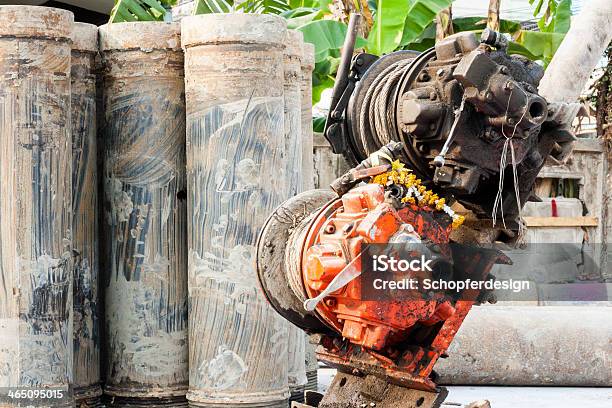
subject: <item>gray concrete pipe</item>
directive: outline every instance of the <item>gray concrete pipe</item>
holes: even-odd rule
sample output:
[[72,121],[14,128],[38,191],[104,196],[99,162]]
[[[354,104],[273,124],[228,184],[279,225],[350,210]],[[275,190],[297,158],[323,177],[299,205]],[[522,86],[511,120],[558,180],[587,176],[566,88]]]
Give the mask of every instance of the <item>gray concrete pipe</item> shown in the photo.
[[185,166],[185,122],[183,56],[180,46],[180,29],[178,24],[158,22],[116,23],[100,27],[100,49],[102,54],[104,131],[100,147],[103,158],[104,205],[103,239],[108,243],[104,270],[106,290],[105,308],[108,363],[104,393],[109,397],[111,406],[186,406],[185,396],[188,386],[187,305],[187,236]]
[[96,154],[96,98],[95,61],[98,50],[98,28],[94,25],[75,22],[72,33],[71,74],[72,169],[72,207],[73,217],[72,232],[73,254],[73,308],[74,312],[73,335],[73,345],[74,393],[77,406],[85,403],[89,407],[101,407],[100,360],[100,344],[101,344],[98,294],[98,203]]
[[[282,160],[286,165],[286,173],[290,180],[290,197],[304,190],[303,165],[303,152],[302,141],[303,137],[302,118],[303,80],[302,76],[303,40],[303,34],[295,30],[288,30],[286,45],[284,53],[284,105],[285,141],[287,145],[285,151],[287,158]],[[288,328],[288,383],[291,395],[290,401],[303,402],[304,387],[307,383],[305,365],[305,351],[303,338],[304,334],[302,330],[287,322]]]
[[500,306],[484,305],[473,308],[460,328],[448,351],[449,357],[438,362],[435,369],[439,374],[441,384],[469,385],[572,386],[612,386],[612,361],[610,357],[610,340],[612,336],[612,328],[610,324],[610,307],[602,306]]
[[315,48],[313,44],[308,43],[304,43],[301,64],[301,131],[302,161],[302,169],[303,191],[314,189],[314,162],[313,157],[314,153],[313,140],[312,105],[312,75],[315,63]]
[[195,407],[286,407],[289,394],[287,382],[287,323],[267,303],[258,285],[254,263],[256,238],[269,213],[289,195],[289,179],[283,173],[283,160],[291,160],[284,148],[283,51],[287,33],[285,20],[278,16],[246,14],[210,14],[183,18],[182,23],[182,42],[185,53],[185,73],[187,120],[187,164],[189,223],[190,375],[189,405]]
[[[72,339],[73,295],[72,291],[71,222],[72,147],[70,119],[70,66],[72,13],[52,8],[21,6],[0,6],[0,181],[0,303],[0,387],[68,387],[72,381],[73,362]],[[54,406],[73,406],[71,397],[55,400]]]
[[295,30],[288,30],[286,40],[283,60],[284,74],[284,109],[285,145],[284,155],[281,159],[285,166],[286,176],[290,181],[290,196],[294,196],[303,190],[302,165],[302,129],[301,125],[302,117],[302,103],[301,86],[302,78],[301,61],[303,53],[303,34]]

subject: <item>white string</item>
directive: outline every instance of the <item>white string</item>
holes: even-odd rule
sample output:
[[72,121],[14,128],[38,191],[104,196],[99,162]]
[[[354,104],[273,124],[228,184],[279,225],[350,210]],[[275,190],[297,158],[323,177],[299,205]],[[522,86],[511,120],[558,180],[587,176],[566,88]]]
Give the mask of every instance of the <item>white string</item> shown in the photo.
[[[500,210],[502,219],[502,223],[505,229],[506,227],[503,208],[503,197],[502,193],[504,184],[504,175],[507,164],[507,156],[508,148],[510,148],[512,165],[514,187],[519,219],[519,236],[522,236],[524,232],[524,225],[522,222],[522,206],[520,200],[520,196],[518,184],[518,176],[516,166],[516,159],[512,140],[519,124],[523,119],[527,111],[526,109],[525,109],[520,119],[516,123],[510,138],[505,134],[503,124],[502,127],[502,134],[506,139],[503,146],[500,161],[499,178],[498,189],[492,212],[492,217],[493,227],[495,227],[497,220],[497,211]],[[513,90],[512,90],[509,96],[505,117],[507,121],[507,118],[511,99]]]

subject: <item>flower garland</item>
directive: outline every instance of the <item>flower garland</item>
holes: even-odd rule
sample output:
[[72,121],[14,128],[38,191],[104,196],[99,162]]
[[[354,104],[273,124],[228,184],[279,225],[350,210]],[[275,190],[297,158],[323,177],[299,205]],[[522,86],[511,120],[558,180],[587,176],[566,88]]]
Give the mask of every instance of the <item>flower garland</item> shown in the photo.
[[445,203],[445,199],[440,197],[432,191],[427,189],[417,177],[398,160],[392,162],[392,169],[388,172],[373,176],[370,182],[384,186],[395,184],[401,185],[407,187],[407,193],[401,200],[402,203],[408,203],[414,205],[418,205],[419,208],[427,210],[432,206],[438,211],[442,211],[452,218],[452,228],[455,229],[462,225],[465,219],[464,216],[458,214],[454,211]]

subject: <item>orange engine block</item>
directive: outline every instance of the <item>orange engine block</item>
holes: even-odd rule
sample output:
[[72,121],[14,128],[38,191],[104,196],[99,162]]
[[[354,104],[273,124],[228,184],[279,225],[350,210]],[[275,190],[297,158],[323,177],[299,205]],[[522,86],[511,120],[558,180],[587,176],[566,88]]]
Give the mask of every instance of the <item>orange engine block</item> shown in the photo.
[[[479,297],[480,292],[468,289],[458,294],[439,293],[410,297],[392,297],[376,300],[363,298],[363,279],[357,279],[364,269],[364,250],[373,244],[416,243],[419,251],[428,250],[428,254],[451,266],[452,279],[464,278],[487,279],[491,267],[503,257],[498,251],[481,249],[456,252],[449,245],[452,222],[449,217],[430,208],[404,202],[389,196],[390,187],[372,183],[353,187],[339,197],[330,192],[313,191],[300,194],[280,206],[269,219],[260,236],[257,258],[259,278],[263,291],[273,307],[287,319],[308,332],[321,334],[317,355],[319,359],[340,370],[373,374],[402,386],[428,391],[434,390],[436,386],[431,377],[435,362],[443,356],[471,307]],[[412,276],[418,280],[432,277],[432,271],[415,270]]]

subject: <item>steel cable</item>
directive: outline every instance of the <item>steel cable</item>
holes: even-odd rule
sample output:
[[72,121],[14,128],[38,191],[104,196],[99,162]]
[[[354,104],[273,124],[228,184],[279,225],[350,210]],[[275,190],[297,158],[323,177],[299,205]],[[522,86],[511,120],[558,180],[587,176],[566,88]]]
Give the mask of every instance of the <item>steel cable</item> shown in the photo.
[[359,120],[360,139],[361,147],[366,154],[370,154],[391,141],[399,141],[395,117],[395,107],[393,99],[396,89],[400,82],[400,79],[404,76],[413,60],[411,57],[394,63],[381,72],[373,81],[366,92],[360,111]]

